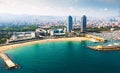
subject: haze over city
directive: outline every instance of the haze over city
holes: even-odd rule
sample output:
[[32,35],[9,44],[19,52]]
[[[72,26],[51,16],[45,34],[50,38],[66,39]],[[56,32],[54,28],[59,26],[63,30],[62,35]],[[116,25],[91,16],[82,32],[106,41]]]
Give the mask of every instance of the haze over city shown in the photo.
[[84,15],[96,17],[106,17],[117,16],[119,15],[120,1],[120,0],[0,0],[0,13],[3,14],[19,14],[19,15],[23,14],[34,15],[51,16],[67,16],[71,15],[76,16],[80,16]]

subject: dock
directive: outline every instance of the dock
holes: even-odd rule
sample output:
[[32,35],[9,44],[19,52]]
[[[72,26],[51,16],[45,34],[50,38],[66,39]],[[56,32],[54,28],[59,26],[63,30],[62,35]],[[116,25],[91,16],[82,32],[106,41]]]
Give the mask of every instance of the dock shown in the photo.
[[120,46],[89,46],[87,47],[94,50],[103,51],[109,51],[116,50],[120,50]]
[[4,53],[0,53],[0,56],[6,64],[8,68],[9,69],[14,68],[18,68],[18,65],[13,62],[8,55]]
[[103,38],[97,36],[86,34],[85,37],[90,39],[90,41],[95,42],[105,42],[108,41]]
[[114,39],[120,41],[120,38],[119,38]]

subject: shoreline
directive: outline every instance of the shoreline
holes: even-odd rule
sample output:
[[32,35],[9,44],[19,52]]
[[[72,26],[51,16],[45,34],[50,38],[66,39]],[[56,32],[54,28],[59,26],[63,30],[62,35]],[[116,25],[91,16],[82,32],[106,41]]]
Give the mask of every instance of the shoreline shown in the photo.
[[15,44],[10,45],[0,46],[0,53],[5,52],[5,51],[17,48],[21,47],[35,44],[39,44],[40,42],[40,44],[44,43],[53,42],[58,42],[71,41],[76,42],[89,41],[89,39],[84,37],[73,37],[69,38],[62,38],[50,39],[46,39],[34,41],[27,42]]

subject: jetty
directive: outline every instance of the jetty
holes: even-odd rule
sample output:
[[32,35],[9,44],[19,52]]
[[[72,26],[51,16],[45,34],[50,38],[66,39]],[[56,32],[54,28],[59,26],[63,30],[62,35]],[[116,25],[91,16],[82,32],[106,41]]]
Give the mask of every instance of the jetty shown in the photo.
[[97,45],[99,46],[89,46],[87,47],[94,50],[105,51],[109,51],[116,50],[120,50],[120,46],[114,46],[116,45],[112,46],[101,46]]
[[14,68],[18,68],[18,65],[13,62],[8,55],[4,53],[0,53],[0,56],[6,64],[8,68],[9,69]]
[[114,39],[120,41],[120,38],[119,38]]
[[90,39],[90,41],[95,42],[105,42],[108,41],[103,38],[96,36],[88,34],[86,34],[85,37]]

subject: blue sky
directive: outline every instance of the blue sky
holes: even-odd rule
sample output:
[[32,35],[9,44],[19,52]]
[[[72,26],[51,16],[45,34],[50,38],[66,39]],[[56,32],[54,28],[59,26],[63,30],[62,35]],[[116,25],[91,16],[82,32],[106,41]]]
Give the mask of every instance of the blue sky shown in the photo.
[[[54,6],[58,6],[62,7],[60,6],[68,7],[72,6],[77,8],[81,7],[85,7],[86,9],[86,7],[99,8],[106,8],[104,7],[113,8],[117,8],[119,6],[120,2],[120,0],[48,0],[48,5],[49,4],[52,6],[56,5]],[[47,0],[46,0],[46,1],[47,1]]]
[[19,14],[26,14],[37,15],[41,15],[58,16],[66,16],[70,15],[77,16],[87,15],[88,16],[101,17],[118,16],[119,13],[118,13],[120,6],[120,0],[0,0],[0,13],[4,13]]

